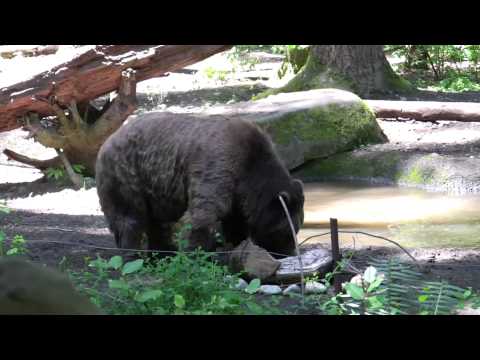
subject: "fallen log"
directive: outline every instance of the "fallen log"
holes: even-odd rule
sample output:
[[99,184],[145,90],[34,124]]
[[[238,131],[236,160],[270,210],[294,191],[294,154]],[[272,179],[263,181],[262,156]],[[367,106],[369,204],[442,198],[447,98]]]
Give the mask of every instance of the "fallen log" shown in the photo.
[[[4,149],[4,154],[10,159],[34,166],[42,170],[59,164],[65,168],[74,183],[80,183],[79,177],[72,172],[73,165],[83,165],[84,175],[93,176],[97,153],[103,142],[136,110],[136,82],[163,75],[202,60],[214,54],[229,49],[231,45],[105,45],[86,51],[68,62],[55,67],[26,81],[4,88],[0,90],[0,132],[21,127],[29,132],[29,136],[47,147],[54,148],[59,156],[48,160],[38,160],[29,158],[8,149]],[[107,100],[100,110],[90,101],[117,89],[117,95],[112,101]]]
[[30,112],[36,113],[41,117],[55,115],[51,107],[47,104],[36,99],[54,96],[57,103],[61,106],[66,106],[73,101],[77,103],[85,103],[115,90],[119,87],[122,72],[130,67],[136,71],[136,81],[142,81],[154,77],[158,77],[200,61],[212,55],[230,49],[231,45],[100,45],[67,62],[59,65],[28,80],[0,89],[0,132],[12,130],[21,126],[16,120]]
[[59,45],[47,45],[45,46],[38,46],[32,47],[24,46],[26,47],[16,46],[0,46],[0,57],[6,59],[10,59],[15,57],[20,54],[25,57],[33,57],[43,55],[49,55],[54,54],[59,50]]
[[480,104],[467,102],[439,102],[417,101],[395,101],[373,100],[364,100],[375,113],[377,118],[396,118],[413,119],[419,121],[451,121],[474,122],[480,122]]

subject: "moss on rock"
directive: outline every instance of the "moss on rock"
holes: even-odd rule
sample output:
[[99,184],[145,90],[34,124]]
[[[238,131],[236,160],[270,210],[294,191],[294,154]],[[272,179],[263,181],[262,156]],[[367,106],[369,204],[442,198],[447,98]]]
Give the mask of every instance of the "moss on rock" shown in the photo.
[[[281,93],[304,91],[315,89],[332,88],[350,91],[357,94],[362,94],[361,85],[357,83],[348,76],[341,73],[321,63],[313,56],[309,56],[304,66],[287,84],[282,87],[274,89],[269,89],[261,93],[254,96],[251,100],[258,100],[273,95]],[[375,84],[379,83],[383,85],[377,85],[374,92],[384,92],[409,93],[415,90],[415,87],[407,80],[396,74],[386,61],[379,73],[375,74]]]
[[311,161],[293,174],[307,182],[313,181],[352,180],[421,188],[431,191],[441,191],[454,194],[480,193],[480,163],[480,159],[461,158],[416,152],[399,151],[385,148],[391,148],[390,144],[385,144],[336,155],[327,158]]
[[336,89],[318,89],[309,91],[280,94],[257,101],[240,103],[231,106],[219,107],[210,110],[209,114],[221,114],[229,118],[238,118],[254,122],[264,129],[271,137],[280,156],[289,170],[302,165],[308,161],[329,156],[338,153],[354,149],[362,145],[383,143],[388,140],[377,123],[374,113],[365,102],[353,93]]

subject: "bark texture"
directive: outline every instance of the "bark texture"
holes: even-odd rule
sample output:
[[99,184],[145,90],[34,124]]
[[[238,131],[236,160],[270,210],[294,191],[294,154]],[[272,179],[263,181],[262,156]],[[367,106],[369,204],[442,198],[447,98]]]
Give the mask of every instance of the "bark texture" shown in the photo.
[[377,94],[408,91],[413,89],[409,83],[394,73],[385,56],[382,45],[312,45],[307,62],[304,67],[286,86],[274,92],[287,92],[308,90],[318,88],[337,88],[352,91],[362,97],[368,97]]
[[47,98],[54,95],[57,103],[61,106],[67,106],[73,101],[79,104],[87,102],[105,94],[118,89],[123,71],[129,68],[136,70],[136,81],[142,81],[153,77],[157,77],[200,61],[212,55],[229,49],[232,45],[101,45],[84,53],[68,62],[57,66],[28,80],[0,89],[0,132],[14,129],[20,127],[16,120],[29,112],[36,113],[43,117],[56,114],[47,103],[37,100],[41,98]]
[[414,119],[420,121],[439,121],[444,120],[449,121],[480,122],[480,104],[476,103],[456,102],[398,101],[366,100],[367,103],[375,113],[377,118],[397,118]]

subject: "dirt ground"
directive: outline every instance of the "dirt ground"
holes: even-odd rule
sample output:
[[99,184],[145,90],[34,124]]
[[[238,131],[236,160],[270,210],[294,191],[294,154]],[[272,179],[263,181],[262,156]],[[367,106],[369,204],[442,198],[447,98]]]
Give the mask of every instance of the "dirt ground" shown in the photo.
[[[84,268],[86,258],[93,258],[98,254],[109,256],[119,254],[100,209],[95,188],[74,191],[70,185],[46,180],[38,170],[10,161],[2,154],[0,158],[0,201],[4,200],[12,210],[9,214],[0,214],[0,228],[6,233],[8,240],[20,233],[28,242],[29,256],[32,260],[56,267],[61,262],[73,269]],[[190,73],[173,74],[167,82],[155,79],[139,84],[140,111],[159,109],[180,112],[191,112],[217,104],[245,100],[272,84],[267,81],[259,80],[274,73],[279,65],[278,59],[269,59],[257,66],[256,70],[243,72],[243,79],[233,79],[228,82],[216,83],[210,79],[195,82],[195,77],[202,73],[201,69],[216,63],[222,57],[216,56],[203,63],[197,64]],[[480,243],[478,249],[409,249],[419,262],[426,277],[430,279],[445,279],[458,286],[480,289]],[[409,144],[414,143],[436,144],[480,141],[480,124],[464,124],[444,121],[439,125],[415,122],[397,123],[379,120],[381,126],[393,142]],[[44,159],[54,155],[54,151],[24,138],[26,134],[20,130],[0,133],[0,151],[9,148],[26,155]],[[356,248],[355,262],[364,266],[369,256],[403,256],[400,250],[380,247]],[[470,94],[464,98],[477,102],[480,94]],[[465,156],[478,156],[480,153],[470,154],[465,152]]]

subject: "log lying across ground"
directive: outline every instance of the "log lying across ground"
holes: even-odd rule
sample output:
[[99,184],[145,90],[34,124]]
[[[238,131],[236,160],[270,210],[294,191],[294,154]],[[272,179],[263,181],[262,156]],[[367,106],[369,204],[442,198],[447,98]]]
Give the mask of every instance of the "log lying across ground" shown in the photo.
[[377,118],[396,118],[413,119],[419,121],[451,121],[474,122],[480,122],[480,103],[460,102],[438,102],[416,101],[394,101],[372,100],[365,100],[375,113]]
[[11,130],[22,126],[16,120],[30,112],[36,113],[41,117],[55,115],[51,107],[46,102],[35,99],[55,96],[56,102],[61,106],[70,104],[73,100],[77,103],[83,103],[113,91],[119,87],[122,72],[129,68],[136,70],[136,82],[163,75],[200,61],[212,55],[230,49],[232,45],[99,45],[66,63],[57,66],[28,80],[0,89],[0,132]]
[[12,59],[18,55],[21,55],[25,57],[33,57],[43,55],[50,55],[55,53],[59,50],[59,45],[32,46],[10,46],[0,46],[0,58],[8,59]]

